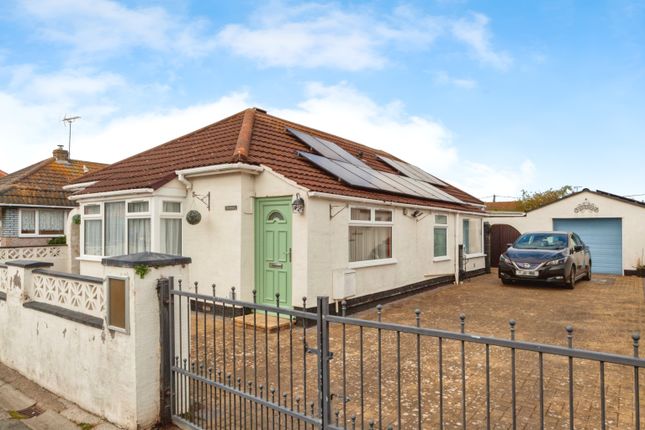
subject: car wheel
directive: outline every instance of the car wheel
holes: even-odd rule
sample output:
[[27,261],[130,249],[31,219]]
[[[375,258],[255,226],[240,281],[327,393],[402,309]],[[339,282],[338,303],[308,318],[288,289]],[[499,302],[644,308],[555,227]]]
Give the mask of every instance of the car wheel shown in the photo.
[[587,281],[591,281],[592,277],[592,268],[591,263],[588,267],[587,272],[585,278]]
[[570,289],[574,289],[575,287],[576,275],[576,271],[574,267],[571,267],[569,278],[566,283],[566,287]]

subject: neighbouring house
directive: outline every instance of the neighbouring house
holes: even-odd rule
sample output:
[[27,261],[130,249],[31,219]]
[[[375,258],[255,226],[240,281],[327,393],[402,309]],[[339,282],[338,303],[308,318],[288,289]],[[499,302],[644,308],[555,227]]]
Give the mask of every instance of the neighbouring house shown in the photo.
[[3,177],[7,175],[7,173],[1,170],[0,171],[0,177]]
[[52,238],[66,235],[67,214],[77,203],[68,199],[71,192],[65,191],[62,187],[82,175],[99,170],[104,164],[69,159],[68,152],[60,147],[52,151],[54,156],[0,178],[0,247],[31,246],[46,245]]
[[191,256],[190,281],[198,283],[200,292],[211,294],[212,283],[223,294],[235,286],[239,297],[252,301],[254,289],[259,303],[275,304],[277,292],[281,306],[301,307],[303,296],[313,305],[317,295],[326,295],[337,301],[344,299],[352,306],[482,272],[485,267],[483,235],[484,204],[475,197],[383,151],[269,115],[261,109],[252,108],[80,178],[66,189],[76,191],[70,198],[79,204],[82,217],[80,266],[82,275],[103,276],[102,257],[143,252],[154,252]]
[[618,274],[634,274],[638,265],[645,265],[645,203],[599,190],[593,191],[586,189],[566,196],[554,202],[524,213],[510,206],[500,207],[491,207],[487,204],[491,212],[488,221],[491,225],[491,265],[495,267],[500,254],[505,248],[505,244],[511,242],[521,234],[528,231],[545,230],[575,231],[591,249],[593,271],[597,273]]

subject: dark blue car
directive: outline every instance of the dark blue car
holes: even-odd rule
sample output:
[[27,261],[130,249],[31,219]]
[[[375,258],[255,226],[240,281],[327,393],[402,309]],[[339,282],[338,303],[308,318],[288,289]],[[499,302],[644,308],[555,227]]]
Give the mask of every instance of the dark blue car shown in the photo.
[[537,281],[561,284],[573,289],[577,280],[582,279],[590,280],[592,275],[592,262],[590,250],[576,233],[570,232],[556,231],[552,232],[530,232],[522,234],[500,257],[499,264],[499,277],[505,285],[517,281]]

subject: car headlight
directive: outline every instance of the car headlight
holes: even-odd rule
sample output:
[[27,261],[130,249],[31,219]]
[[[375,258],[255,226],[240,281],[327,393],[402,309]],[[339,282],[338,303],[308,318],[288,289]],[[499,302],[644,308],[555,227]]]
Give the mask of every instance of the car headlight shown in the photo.
[[507,264],[512,264],[512,261],[506,255],[502,254],[500,256],[500,260]]
[[566,260],[566,257],[562,257],[557,259],[551,260],[545,263],[546,266],[559,265],[565,264]]

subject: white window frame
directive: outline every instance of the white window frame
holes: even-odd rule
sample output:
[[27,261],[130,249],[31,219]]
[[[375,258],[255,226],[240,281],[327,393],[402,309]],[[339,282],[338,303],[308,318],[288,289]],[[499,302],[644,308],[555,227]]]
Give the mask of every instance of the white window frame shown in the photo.
[[[124,246],[126,253],[129,252],[128,247],[128,219],[149,219],[151,224],[150,230],[151,234],[150,243],[150,251],[153,251],[155,235],[154,229],[153,214],[152,206],[154,202],[152,198],[147,197],[145,198],[116,199],[98,202],[88,202],[81,205],[82,232],[81,249],[81,259],[92,261],[100,261],[105,256],[105,217],[104,204],[108,203],[124,202],[125,206],[124,237]],[[85,254],[85,246],[84,223],[86,219],[89,220],[102,220],[101,231],[102,244],[101,251],[101,255],[89,255]],[[148,202],[148,212],[128,212],[128,203]],[[100,205],[100,214],[85,215],[85,206]],[[172,199],[164,199],[169,201]]]
[[[126,334],[130,334],[130,292],[129,277],[125,276],[108,275],[105,279],[105,285],[104,289],[106,301],[106,311],[105,318],[106,324],[109,330]],[[114,326],[110,324],[110,279],[124,280],[125,296],[125,328]]]
[[[432,247],[433,251],[433,262],[447,261],[451,260],[448,243],[448,214],[444,213],[435,213],[433,220],[433,243]],[[446,251],[445,249],[446,254],[442,256],[438,256],[434,255],[435,237],[435,232],[437,229],[444,230],[446,235]],[[437,216],[446,216],[446,223],[437,223]]]
[[[386,208],[372,207],[356,205],[357,206],[349,206],[349,211],[348,235],[347,242],[349,245],[349,231],[351,226],[368,227],[392,227],[392,236],[391,253],[392,257],[383,259],[367,260],[356,261],[354,262],[348,261],[348,267],[351,268],[360,268],[384,265],[395,264],[398,262],[394,257],[395,253],[394,226],[395,210],[391,208]],[[370,210],[370,220],[352,220],[351,215],[352,209],[359,209]],[[392,221],[375,221],[375,211],[389,211],[392,216]],[[349,252],[348,254],[348,259],[349,261]]]
[[466,253],[464,241],[466,240],[462,237],[462,244],[464,244],[464,255],[466,259],[481,257],[486,255],[484,251],[484,237],[483,218],[473,217],[464,216],[461,220],[461,233],[463,237],[463,223],[465,220],[469,220],[469,223],[478,222],[480,225],[480,235],[479,239],[480,247],[481,251],[474,253]]
[[[60,237],[65,236],[66,232],[66,219],[65,214],[68,212],[64,209],[56,208],[47,208],[45,207],[41,208],[35,207],[33,208],[19,208],[18,223],[18,237],[31,238],[41,237],[44,238],[49,238]],[[39,223],[39,216],[40,210],[51,210],[62,211],[64,214],[63,232],[60,234],[40,234],[39,231],[40,228]],[[22,233],[22,215],[23,211],[35,211],[35,218],[34,233]]]
[[[151,207],[152,203],[151,199],[147,198],[137,198],[135,199],[131,199],[125,200],[125,228],[124,247],[126,251],[126,254],[130,254],[129,245],[129,219],[150,219],[150,247],[149,251],[152,251],[152,212]],[[145,212],[129,212],[129,203],[141,203],[146,201],[148,205],[148,210]]]
[[[159,221],[158,225],[159,233],[158,237],[161,238],[162,219],[178,219],[183,220],[184,207],[183,200],[179,199],[165,198],[160,199],[159,214]],[[164,202],[179,203],[180,207],[180,212],[164,212],[163,208]],[[185,254],[184,253],[184,226],[182,220],[181,231],[181,241],[180,245],[181,249],[181,255]],[[161,252],[161,244],[159,240],[159,252]]]
[[[80,206],[81,220],[82,220],[80,229],[81,233],[80,254],[82,259],[88,259],[100,261],[104,252],[104,217],[103,219],[104,209],[103,202],[97,202],[93,203],[87,203]],[[101,221],[101,255],[85,254],[85,224],[86,220],[97,220]],[[99,206],[99,214],[85,214],[85,206]]]

